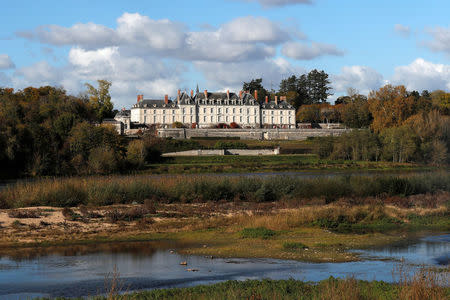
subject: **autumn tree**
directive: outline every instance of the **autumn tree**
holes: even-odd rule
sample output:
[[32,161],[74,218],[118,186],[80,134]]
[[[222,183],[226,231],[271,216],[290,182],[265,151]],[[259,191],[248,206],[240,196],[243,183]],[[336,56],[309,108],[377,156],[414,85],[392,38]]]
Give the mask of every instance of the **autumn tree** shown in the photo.
[[409,95],[405,87],[403,86],[398,86],[386,85],[378,90],[370,92],[368,99],[369,110],[373,117],[373,121],[371,126],[374,131],[379,132],[386,128],[397,127],[402,125],[405,120],[414,114],[414,96]]
[[84,84],[87,88],[87,93],[89,97],[89,102],[91,106],[95,112],[97,119],[100,123],[104,118],[112,117],[113,104],[111,101],[111,97],[109,93],[110,88],[112,83],[106,80],[97,80],[98,88],[96,88],[92,85],[88,83]]

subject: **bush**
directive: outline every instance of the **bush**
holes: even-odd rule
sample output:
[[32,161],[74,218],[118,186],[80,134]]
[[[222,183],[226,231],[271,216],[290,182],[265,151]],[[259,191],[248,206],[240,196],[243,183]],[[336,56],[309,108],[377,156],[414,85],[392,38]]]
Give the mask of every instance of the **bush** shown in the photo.
[[273,237],[276,233],[275,231],[268,229],[264,227],[259,227],[255,228],[244,228],[241,232],[240,234],[242,238],[256,238],[267,239]]
[[106,146],[101,146],[91,150],[88,161],[88,166],[91,173],[96,174],[109,174],[114,172],[118,170],[118,161],[116,156],[113,150]]
[[127,150],[127,161],[133,166],[138,168],[142,168],[144,166],[147,155],[147,150],[142,140],[134,140],[129,143]]

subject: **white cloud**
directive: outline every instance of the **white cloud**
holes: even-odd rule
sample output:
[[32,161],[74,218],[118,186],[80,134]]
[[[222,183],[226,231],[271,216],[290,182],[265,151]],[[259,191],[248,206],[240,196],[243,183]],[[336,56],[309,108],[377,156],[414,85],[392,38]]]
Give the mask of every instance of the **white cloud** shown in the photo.
[[238,90],[242,88],[242,82],[257,78],[263,78],[263,84],[266,88],[270,89],[272,83],[274,89],[278,89],[278,85],[284,74],[293,74],[304,73],[305,69],[298,67],[292,66],[288,61],[282,58],[277,58],[275,59],[267,59],[255,62],[231,63],[207,62],[200,62],[194,63],[195,68],[202,72],[208,80],[209,86],[220,90],[224,86],[229,87],[233,90]]
[[4,54],[0,54],[0,70],[3,69],[8,69],[15,68],[15,65],[9,56],[10,55]]
[[379,88],[383,85],[383,76],[375,70],[369,67],[365,66],[344,66],[341,70],[341,74],[333,75],[331,77],[332,85],[334,90],[339,93],[345,92],[349,88],[353,88],[357,89],[360,93],[364,94],[368,94],[372,90]]
[[276,24],[266,18],[260,17],[248,16],[246,17],[237,18],[222,26],[219,31],[224,40],[235,42],[261,42],[271,44],[277,44],[285,41],[289,39],[289,34]]
[[28,86],[41,86],[50,85],[59,86],[62,73],[61,72],[62,70],[54,67],[49,64],[45,61],[41,61],[32,65],[20,68],[16,70],[12,79],[14,87],[20,87],[22,88]]
[[400,35],[404,37],[409,37],[411,33],[411,30],[409,26],[407,26],[400,24],[395,24],[394,27],[395,32]]
[[114,30],[102,25],[91,23],[81,24],[83,23],[78,23],[69,28],[56,25],[45,25],[37,27],[35,30],[18,32],[16,34],[21,37],[29,39],[35,39],[42,43],[60,46],[67,45],[79,45],[88,48],[95,48],[113,45],[117,42],[117,37]]
[[257,2],[264,7],[270,7],[283,6],[301,4],[311,4],[314,2],[311,0],[245,0],[243,1],[250,2]]
[[450,65],[436,64],[427,61],[421,58],[418,58],[410,64],[406,66],[399,66],[395,68],[395,72],[391,82],[399,85],[401,84],[406,86],[408,90],[416,90],[420,91],[425,89],[429,90],[444,89],[450,90]]
[[334,45],[322,43],[313,42],[312,41],[310,45],[305,43],[297,42],[288,42],[282,46],[282,51],[283,55],[294,59],[301,60],[310,60],[321,56],[328,55],[340,56],[345,55],[343,51],[339,49]]
[[425,45],[429,47],[432,51],[439,52],[443,52],[450,56],[450,28],[437,27],[432,29],[428,29],[427,32],[432,36],[433,40],[431,41],[425,42]]

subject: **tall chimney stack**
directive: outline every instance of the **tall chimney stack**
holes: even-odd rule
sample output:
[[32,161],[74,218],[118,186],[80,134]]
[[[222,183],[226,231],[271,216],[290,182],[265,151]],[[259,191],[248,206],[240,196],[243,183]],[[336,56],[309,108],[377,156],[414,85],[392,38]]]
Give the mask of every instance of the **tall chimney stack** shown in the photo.
[[254,97],[257,102],[258,100],[258,90],[255,90],[254,93]]
[[193,94],[194,92],[191,88],[190,96],[191,94],[191,98],[193,98]]
[[230,100],[230,93],[228,88],[227,93],[227,99]]
[[168,104],[168,96],[166,93],[165,98],[165,102],[164,100],[165,104]]
[[208,93],[206,89],[204,90],[205,100],[208,100]]
[[137,102],[139,102],[143,100],[143,95],[141,94],[142,95],[137,95]]
[[180,102],[181,91],[182,90],[178,89],[177,96],[177,104],[181,103]]
[[269,103],[268,96],[265,96],[265,102],[267,105],[268,101]]
[[278,102],[278,96],[275,96],[275,103],[277,106]]
[[239,93],[239,98],[242,99],[242,96],[243,92],[241,89]]

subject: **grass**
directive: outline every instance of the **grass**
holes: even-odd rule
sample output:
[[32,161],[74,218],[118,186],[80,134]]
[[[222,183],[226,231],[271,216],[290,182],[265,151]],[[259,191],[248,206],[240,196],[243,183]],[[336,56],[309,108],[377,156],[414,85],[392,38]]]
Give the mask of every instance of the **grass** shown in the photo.
[[241,237],[244,238],[256,238],[267,239],[272,237],[277,234],[276,233],[275,231],[268,229],[264,227],[259,227],[255,228],[244,228],[240,233]]
[[[210,285],[201,285],[193,287],[164,289],[121,294],[119,289],[108,289],[107,296],[99,296],[92,299],[170,299],[175,300],[180,299],[262,299],[294,299],[315,300],[321,299],[340,300],[344,299],[349,300],[381,299],[417,300],[427,299],[434,300],[448,299],[450,295],[450,289],[448,279],[444,274],[439,274],[422,269],[412,275],[400,273],[398,282],[393,284],[380,281],[369,281],[357,280],[353,278],[339,279],[331,277],[316,283],[306,282],[292,279],[286,280],[273,280],[267,279],[238,281],[234,280]],[[120,286],[120,278],[114,277],[110,286]]]
[[384,171],[401,170],[426,170],[431,168],[409,163],[396,163],[380,161],[379,162],[361,161],[354,161],[323,159],[319,159],[316,154],[291,154],[289,155],[263,156],[207,156],[179,157],[165,158],[162,163],[150,164],[141,173],[163,174],[168,173],[172,174],[187,173],[231,173],[254,172],[275,172],[286,171],[325,170],[329,171],[344,170],[380,170]]
[[0,191],[0,207],[7,208],[14,208],[34,206],[44,206],[71,207],[81,205],[92,205],[94,206],[131,203],[135,202],[142,203],[148,199],[156,203],[193,203],[225,201],[234,202],[250,202],[299,201],[306,205],[318,198],[323,199],[328,204],[341,198],[350,197],[358,198],[388,196],[406,196],[422,194],[432,194],[442,191],[450,192],[450,172],[436,172],[432,173],[396,176],[388,175],[323,177],[307,179],[303,178],[278,176],[261,178],[255,177],[218,177],[196,176],[152,177],[142,175],[99,177],[85,177],[42,179],[31,182],[19,182]]

